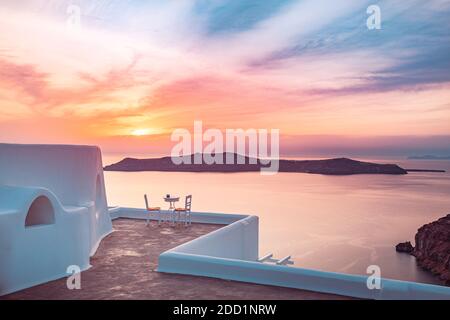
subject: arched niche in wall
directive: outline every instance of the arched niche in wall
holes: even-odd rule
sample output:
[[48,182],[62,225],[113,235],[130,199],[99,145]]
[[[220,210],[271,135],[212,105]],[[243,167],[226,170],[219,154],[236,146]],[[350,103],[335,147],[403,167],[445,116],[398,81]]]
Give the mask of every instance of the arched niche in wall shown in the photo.
[[53,206],[50,201],[46,196],[38,196],[32,203],[27,213],[25,221],[25,227],[29,227],[33,226],[53,224],[55,221],[55,214]]

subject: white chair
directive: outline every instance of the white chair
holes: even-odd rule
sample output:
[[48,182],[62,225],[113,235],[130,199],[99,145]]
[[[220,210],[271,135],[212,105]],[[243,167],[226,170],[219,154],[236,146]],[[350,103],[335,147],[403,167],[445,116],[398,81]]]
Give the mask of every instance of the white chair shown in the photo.
[[178,214],[179,220],[181,220],[181,215],[185,214],[184,215],[184,219],[185,225],[191,225],[191,211],[192,195],[188,195],[185,199],[185,207],[183,208],[177,208],[173,211]]
[[149,223],[150,217],[152,213],[157,213],[158,215],[158,225],[160,225],[161,219],[161,208],[159,207],[149,207],[149,202],[146,194],[144,194],[145,203],[147,212],[148,213],[147,218],[146,224],[148,227]]

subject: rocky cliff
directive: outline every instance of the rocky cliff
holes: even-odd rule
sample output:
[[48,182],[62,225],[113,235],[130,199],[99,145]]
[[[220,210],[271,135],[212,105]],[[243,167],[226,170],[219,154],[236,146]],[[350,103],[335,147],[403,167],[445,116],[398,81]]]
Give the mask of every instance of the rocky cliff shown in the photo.
[[425,225],[418,229],[415,239],[416,245],[412,253],[416,258],[419,265],[439,276],[443,280],[446,285],[450,285],[450,213],[448,215],[438,220]]
[[425,225],[418,229],[415,238],[415,245],[414,249],[409,242],[401,243],[396,246],[396,251],[409,253],[415,256],[418,265],[438,276],[445,284],[450,286],[450,213],[448,215],[435,221]]

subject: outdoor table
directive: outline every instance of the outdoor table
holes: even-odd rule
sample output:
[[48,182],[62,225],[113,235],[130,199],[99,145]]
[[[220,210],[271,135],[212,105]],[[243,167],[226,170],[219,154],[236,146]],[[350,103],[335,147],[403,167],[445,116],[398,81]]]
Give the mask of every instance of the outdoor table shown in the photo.
[[164,197],[164,201],[170,203],[169,208],[169,210],[174,209],[175,209],[175,203],[179,201],[179,197]]

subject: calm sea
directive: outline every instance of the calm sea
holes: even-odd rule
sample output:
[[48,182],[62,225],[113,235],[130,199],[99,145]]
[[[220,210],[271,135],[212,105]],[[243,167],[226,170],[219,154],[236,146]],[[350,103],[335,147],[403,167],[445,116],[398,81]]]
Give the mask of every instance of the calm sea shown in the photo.
[[[412,173],[402,176],[380,175],[331,176],[297,173],[280,173],[273,176],[263,176],[258,173],[192,173],[146,172],[127,173],[119,172],[105,172],[106,186],[109,205],[144,207],[143,193],[148,193],[152,206],[168,207],[162,198],[167,194],[181,196],[193,194],[193,211],[254,214],[260,216],[260,256],[271,253],[280,258],[291,254],[296,266],[331,271],[365,275],[368,265],[380,265],[382,277],[440,284],[433,276],[417,267],[414,258],[406,254],[397,253],[394,247],[398,242],[413,241],[417,229],[424,224],[450,213],[450,161],[432,160],[392,160],[374,159],[370,161],[396,163],[405,168],[446,169],[447,173]],[[110,164],[124,157],[116,155],[104,155],[104,164]]]

